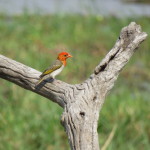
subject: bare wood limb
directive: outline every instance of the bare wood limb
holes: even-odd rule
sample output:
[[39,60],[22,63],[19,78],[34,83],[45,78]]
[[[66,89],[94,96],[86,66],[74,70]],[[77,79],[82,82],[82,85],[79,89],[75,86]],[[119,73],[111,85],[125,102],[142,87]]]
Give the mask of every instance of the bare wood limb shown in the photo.
[[118,76],[120,72],[127,63],[135,51],[144,40],[146,39],[147,35],[146,33],[141,31],[141,27],[134,22],[133,22],[128,25],[128,26],[123,28],[117,41],[115,45],[106,56],[95,69],[94,74],[98,79],[102,86],[100,87],[99,87],[103,92],[104,96],[103,94],[104,98],[106,95],[110,90],[113,86],[115,81],[116,81]]
[[7,80],[12,82],[28,90],[30,90],[43,96],[57,103],[64,108],[64,111],[61,118],[61,122],[65,129],[68,136],[70,145],[72,150],[99,150],[99,145],[97,127],[99,117],[99,113],[101,109],[107,94],[113,86],[120,72],[129,60],[142,41],[146,40],[147,34],[141,31],[141,27],[132,21],[127,27],[123,28],[119,37],[115,45],[111,50],[95,69],[94,73],[86,80],[82,84],[71,85],[58,80],[54,80],[54,82],[45,84],[40,90],[35,89],[35,83],[37,82],[40,72],[37,71],[29,67],[10,59],[0,55],[0,77]]
[[7,80],[12,82],[28,90],[30,90],[47,98],[57,103],[62,107],[64,107],[65,103],[65,94],[67,90],[67,88],[72,86],[64,82],[58,80],[54,80],[54,82],[52,83],[48,83],[40,90],[35,89],[35,85],[38,80],[39,76],[42,73],[38,71],[13,60],[1,55],[0,56],[0,77]]

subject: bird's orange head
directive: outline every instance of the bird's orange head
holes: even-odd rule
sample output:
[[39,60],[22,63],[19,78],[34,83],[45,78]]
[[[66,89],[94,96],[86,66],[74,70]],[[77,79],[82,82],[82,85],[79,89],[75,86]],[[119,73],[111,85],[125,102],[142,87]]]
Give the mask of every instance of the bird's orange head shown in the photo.
[[59,52],[57,59],[63,62],[64,65],[66,65],[66,59],[72,57],[69,53],[65,52],[61,52],[60,54]]

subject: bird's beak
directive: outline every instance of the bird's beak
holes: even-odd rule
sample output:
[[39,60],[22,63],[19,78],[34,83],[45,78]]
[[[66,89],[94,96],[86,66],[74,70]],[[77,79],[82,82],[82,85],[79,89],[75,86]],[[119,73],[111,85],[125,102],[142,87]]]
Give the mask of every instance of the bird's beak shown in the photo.
[[73,56],[69,54],[68,57],[69,59],[69,57],[73,57]]

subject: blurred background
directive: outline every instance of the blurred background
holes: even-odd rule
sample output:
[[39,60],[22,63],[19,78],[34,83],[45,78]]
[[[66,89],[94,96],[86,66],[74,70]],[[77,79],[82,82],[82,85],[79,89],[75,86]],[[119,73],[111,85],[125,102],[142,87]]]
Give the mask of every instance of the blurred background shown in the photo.
[[[38,70],[42,71],[46,68],[53,62],[60,51],[69,51],[74,57],[68,61],[68,65],[62,73],[56,78],[71,84],[80,83],[87,79],[93,71],[95,67],[114,45],[119,35],[121,29],[132,21],[134,21],[142,26],[143,31],[150,33],[150,0],[60,0],[0,0],[0,54],[4,55]],[[149,36],[142,44],[121,73],[111,93],[108,95],[101,113],[98,127],[99,139],[102,147],[107,140],[111,132],[113,137],[107,147],[107,150],[150,150],[150,57],[150,41]],[[56,104],[34,93],[25,90],[7,81],[0,79],[0,150],[69,150],[68,140],[63,128],[60,123],[60,117],[63,110]]]

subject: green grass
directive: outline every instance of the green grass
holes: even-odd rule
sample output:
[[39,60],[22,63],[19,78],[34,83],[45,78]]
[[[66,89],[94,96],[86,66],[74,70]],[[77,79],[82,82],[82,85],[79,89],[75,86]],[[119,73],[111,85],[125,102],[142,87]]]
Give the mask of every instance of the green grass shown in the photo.
[[[34,68],[38,70],[42,71],[52,63],[58,52],[66,50],[71,53],[74,57],[68,61],[68,65],[62,73],[57,78],[71,84],[83,82],[93,72],[94,68],[111,48],[112,48],[119,35],[121,29],[132,21],[135,21],[143,27],[141,28],[149,34],[150,30],[149,26],[150,22],[150,18],[122,19],[118,19],[114,17],[106,18],[99,16],[65,16],[61,15],[47,16],[31,16],[27,15],[12,17],[1,15],[0,18],[0,53]],[[98,130],[100,138],[100,144],[103,145],[107,139],[114,126],[117,125],[117,128],[114,134],[114,136],[107,150],[113,150],[117,149],[122,150],[149,150],[150,144],[150,113],[149,115],[150,101],[149,97],[150,89],[150,63],[149,59],[150,53],[150,39],[148,38],[140,47],[126,67],[125,67],[113,89],[107,98],[101,113]],[[16,149],[21,150],[59,150],[57,149],[65,150],[69,149],[67,138],[63,128],[60,123],[60,117],[63,110],[56,104],[34,93],[25,90],[7,81],[0,79],[0,150],[12,150]]]

